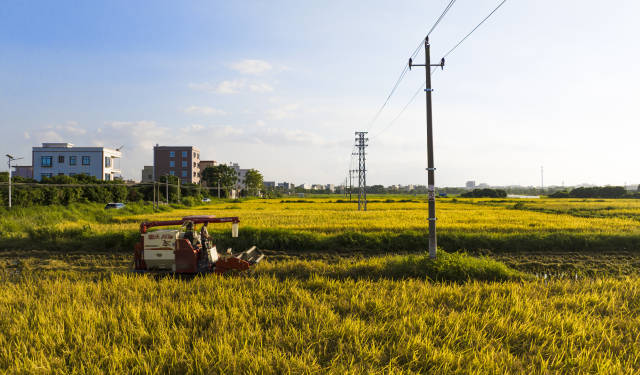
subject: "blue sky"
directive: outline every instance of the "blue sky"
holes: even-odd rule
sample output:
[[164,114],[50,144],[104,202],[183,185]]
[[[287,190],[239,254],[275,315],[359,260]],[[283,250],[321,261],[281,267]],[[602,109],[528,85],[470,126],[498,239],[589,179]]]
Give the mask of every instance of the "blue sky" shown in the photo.
[[[126,178],[139,178],[141,166],[152,163],[151,147],[155,144],[194,144],[202,150],[202,158],[233,162],[262,171],[266,180],[338,184],[345,177],[355,130],[371,130],[368,164],[370,184],[426,184],[424,98],[421,94],[392,127],[378,135],[403,107],[423,80],[423,71],[410,71],[375,124],[370,123],[408,58],[448,1],[427,1],[325,1],[161,2],[112,1],[4,2],[0,10],[0,124],[4,135],[0,140],[1,151],[29,157],[31,147],[47,141],[66,141],[79,145],[125,146],[122,167]],[[539,184],[540,165],[545,165],[545,184],[606,184],[639,183],[637,157],[636,87],[640,81],[637,46],[639,3],[632,1],[509,1],[447,60],[447,67],[433,77],[437,186],[461,186],[468,179],[495,184]],[[500,2],[491,0],[458,0],[431,38],[433,60],[437,60]]]

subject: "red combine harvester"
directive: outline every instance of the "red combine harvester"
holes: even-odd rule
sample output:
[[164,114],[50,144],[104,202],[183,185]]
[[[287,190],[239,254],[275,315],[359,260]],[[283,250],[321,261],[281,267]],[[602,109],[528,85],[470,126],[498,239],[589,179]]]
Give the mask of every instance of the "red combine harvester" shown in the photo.
[[[218,218],[214,216],[188,216],[178,220],[145,222],[140,224],[140,242],[134,246],[134,271],[139,272],[171,272],[179,274],[216,273],[221,274],[233,270],[243,271],[248,270],[263,259],[264,255],[254,246],[248,250],[237,254],[232,254],[230,248],[225,255],[219,253],[205,230],[200,229],[200,234],[196,229],[196,225],[200,224],[205,227],[210,223],[232,223],[232,237],[238,237],[238,226],[240,221],[238,217],[228,217]],[[165,229],[148,232],[153,227],[173,226],[182,225],[181,229]]]

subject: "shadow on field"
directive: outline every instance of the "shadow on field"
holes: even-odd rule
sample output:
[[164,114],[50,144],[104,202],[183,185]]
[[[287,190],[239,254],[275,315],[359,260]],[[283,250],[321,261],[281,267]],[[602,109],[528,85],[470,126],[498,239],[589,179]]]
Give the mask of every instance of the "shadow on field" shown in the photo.
[[294,260],[275,263],[269,263],[261,264],[255,272],[259,275],[270,275],[282,280],[287,279],[295,279],[306,280],[312,277],[321,277],[339,280],[351,279],[356,280],[375,280],[386,279],[393,280],[416,279],[426,279],[434,281],[466,282],[470,280],[489,281],[504,281],[532,279],[530,275],[512,269],[500,262],[486,258],[479,258],[459,253],[447,253],[441,251],[435,260],[431,259],[426,255],[413,255],[376,257],[358,260],[344,260],[333,263],[314,260]]
[[[426,233],[414,231],[392,232],[357,232],[349,231],[334,233],[301,232],[281,229],[244,227],[241,231],[239,238],[232,238],[229,230],[209,231],[220,249],[231,247],[235,249],[245,249],[254,245],[262,249],[293,251],[301,253],[332,252],[386,253],[399,251],[410,252],[423,251],[428,240]],[[439,235],[438,244],[442,249],[452,252],[462,250],[473,252],[488,250],[493,254],[528,252],[606,251],[640,251],[640,236],[630,234],[616,235],[573,233],[489,233],[479,232],[473,233],[442,231]],[[136,230],[117,232],[97,232],[90,225],[79,228],[67,228],[45,227],[29,228],[17,235],[0,237],[0,249],[37,249],[57,251],[116,252],[131,252],[139,234]]]

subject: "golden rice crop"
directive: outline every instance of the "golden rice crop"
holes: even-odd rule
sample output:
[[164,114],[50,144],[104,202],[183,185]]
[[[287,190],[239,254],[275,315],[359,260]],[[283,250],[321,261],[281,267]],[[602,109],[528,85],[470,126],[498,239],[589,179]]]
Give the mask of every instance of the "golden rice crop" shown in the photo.
[[341,374],[496,373],[507,374],[586,373],[611,374],[640,372],[640,279],[493,283],[435,284],[419,279],[396,280],[336,279],[326,276],[280,280],[266,274],[248,278],[221,278],[213,275],[186,280],[115,274],[99,280],[73,280],[66,278],[27,277],[18,282],[0,282],[0,369],[10,372],[101,373],[324,373]]
[[[353,204],[337,203],[328,203],[321,200],[313,203],[281,203],[277,201],[249,201],[241,203],[216,203],[192,209],[180,209],[152,215],[153,220],[167,220],[189,215],[213,214],[219,216],[239,216],[243,226],[260,229],[271,228],[320,233],[335,233],[347,230],[356,232],[425,231],[428,226],[427,221],[426,204],[410,202],[402,203],[370,203],[368,212],[356,211]],[[640,234],[640,223],[632,218],[624,217],[591,218],[579,217],[568,214],[552,214],[522,210],[514,210],[507,206],[491,206],[445,201],[437,204],[438,227],[442,232],[528,233],[548,233],[569,232],[601,234]],[[101,232],[111,232],[123,230],[136,230],[140,222],[151,218],[150,214],[143,214],[118,217],[114,223],[96,224],[86,220],[69,221],[58,224],[58,228],[80,227],[91,224],[92,229]],[[640,215],[640,205],[621,200],[619,208],[622,212],[633,212]],[[536,205],[555,207],[555,200],[545,199]],[[609,206],[617,202],[606,202]]]

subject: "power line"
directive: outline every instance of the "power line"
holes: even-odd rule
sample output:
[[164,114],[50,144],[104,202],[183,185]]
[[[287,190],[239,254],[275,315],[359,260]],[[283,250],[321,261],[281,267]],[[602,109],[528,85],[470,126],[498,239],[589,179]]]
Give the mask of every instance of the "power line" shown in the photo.
[[[383,133],[391,127],[402,115],[408,107],[415,99],[419,93],[423,91],[426,85],[426,81],[421,84],[421,85],[416,91],[410,99],[405,105],[387,126],[370,138],[371,139],[373,139],[377,137]],[[432,69],[432,76],[436,71],[437,73],[437,68]]]
[[[443,58],[447,57],[454,51],[467,39],[483,24],[508,0],[504,0],[495,8],[477,25],[463,38],[452,48],[448,52],[444,54]],[[425,81],[418,89],[407,103],[388,125],[379,132],[372,136],[371,139],[375,138],[390,128],[401,116],[410,104],[414,101],[418,94],[425,86],[426,82]],[[446,11],[442,13],[445,14],[453,3],[456,1],[453,0],[445,10]],[[432,71],[432,76],[437,71],[436,67]],[[436,24],[440,22],[440,17],[436,23]],[[417,53],[415,51],[412,57]],[[419,45],[418,48],[419,49],[421,45]]]
[[[441,15],[436,21],[432,27],[427,34],[427,38],[431,34],[441,21],[454,4],[457,1],[455,0],[451,0]],[[424,42],[424,38],[423,41],[421,42]]]
[[[385,100],[382,105],[378,110],[373,118],[370,122],[367,128],[371,128],[377,120],[384,109],[397,89],[404,77],[408,71],[408,66],[405,64],[399,76]],[[451,0],[441,14],[437,19],[427,34],[427,38],[431,34],[446,15],[453,5],[455,4],[456,0]],[[422,46],[424,42],[424,37],[418,44],[418,45],[414,51],[411,55],[411,58],[415,58],[420,51]]]
[[442,57],[445,58],[449,55],[456,49],[470,36],[483,24],[507,1],[508,0],[504,0],[475,27],[463,38],[452,48]]

